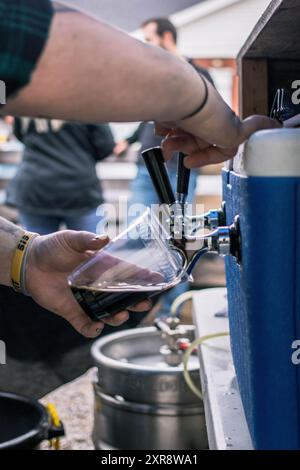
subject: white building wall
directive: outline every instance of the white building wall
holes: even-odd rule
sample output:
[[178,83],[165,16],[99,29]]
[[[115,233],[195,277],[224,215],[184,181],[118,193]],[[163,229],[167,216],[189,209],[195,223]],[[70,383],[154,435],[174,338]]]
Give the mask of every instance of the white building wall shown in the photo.
[[232,92],[233,74],[231,68],[210,68],[209,71],[213,79],[215,85],[217,89],[225,101],[229,106],[232,106]]
[[[193,8],[196,15],[196,7],[201,15],[201,6],[196,6],[172,16],[172,19],[179,29],[179,47],[183,54],[191,57],[210,58],[235,58],[237,54],[249,35],[259,18],[271,0],[239,0],[239,1],[204,16],[197,16],[195,20],[192,19]],[[214,2],[221,4],[221,0],[209,0],[208,4],[212,6]],[[182,24],[188,20],[189,22]]]

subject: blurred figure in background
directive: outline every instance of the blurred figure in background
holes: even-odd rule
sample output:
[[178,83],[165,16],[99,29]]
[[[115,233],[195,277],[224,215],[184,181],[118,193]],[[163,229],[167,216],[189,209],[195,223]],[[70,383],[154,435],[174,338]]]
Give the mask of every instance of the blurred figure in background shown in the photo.
[[[177,47],[177,31],[175,27],[168,18],[150,18],[142,24],[142,28],[145,41],[151,44],[162,48],[176,55],[189,62],[196,70],[200,74],[213,84],[213,80],[207,70],[195,64],[192,59],[183,57],[180,53]],[[131,192],[131,197],[128,204],[129,207],[134,204],[142,204],[146,206],[158,203],[157,196],[152,186],[149,175],[142,158],[139,158],[137,163],[138,167],[137,175],[130,188]],[[132,143],[139,142],[141,145],[141,152],[151,147],[160,146],[162,139],[160,136],[155,135],[154,126],[154,122],[144,122],[140,124],[135,132],[125,140],[118,142],[114,149],[114,154],[118,156],[124,154]],[[188,289],[188,283],[184,283],[173,289],[161,297],[162,307],[160,314],[163,316],[169,314],[171,304],[176,297]],[[168,173],[174,192],[176,192],[177,166],[177,159],[173,158],[167,162]],[[187,200],[189,204],[193,203],[195,196],[198,172],[197,170],[191,170],[189,188],[189,192]]]
[[[14,124],[15,135],[24,143],[23,160],[15,177],[10,183],[7,193],[7,203],[19,208],[21,224],[28,230],[42,234],[58,231],[61,225],[65,225],[68,229],[101,232],[105,221],[96,215],[96,209],[103,201],[102,193],[95,166],[98,161],[110,155],[115,144],[109,125],[105,124],[95,125],[40,119],[16,118]],[[45,310],[33,303],[29,297],[22,300],[23,315],[15,316],[18,311],[18,298],[12,290],[9,298],[13,316],[11,310],[1,312],[1,333],[10,344],[10,363],[20,375],[20,382],[10,376],[11,367],[1,369],[0,381],[5,384],[6,388],[12,387],[13,391],[21,393],[24,386],[24,378],[28,377],[27,393],[39,397],[80,375],[93,365],[90,353],[92,340],[79,335],[64,319]],[[145,315],[130,313],[129,320],[117,328],[124,329],[136,327]],[[115,330],[107,325],[102,335],[110,333]]]
[[17,118],[14,125],[14,132],[16,136],[24,145],[23,160],[16,175],[11,182],[7,191],[7,204],[18,208],[20,212],[20,222],[28,230],[44,235],[57,231],[64,225],[67,229],[76,230],[84,230],[96,233],[102,231],[105,221],[96,215],[97,208],[103,201],[102,191],[95,167],[96,163],[111,154],[115,144],[110,128],[108,124],[101,124],[97,125],[41,119]]

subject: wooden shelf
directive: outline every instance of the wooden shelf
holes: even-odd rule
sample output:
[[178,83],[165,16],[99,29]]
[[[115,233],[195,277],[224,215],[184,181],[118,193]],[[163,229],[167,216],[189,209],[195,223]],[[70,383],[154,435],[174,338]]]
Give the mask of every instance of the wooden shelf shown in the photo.
[[245,117],[251,114],[261,114],[268,115],[276,90],[280,87],[289,88],[294,80],[299,80],[300,74],[300,0],[273,0],[262,16],[239,53],[238,58],[238,70],[240,82],[240,116]]
[[300,21],[300,4],[299,0],[273,0],[268,7],[253,30],[239,54],[238,58],[265,58],[280,59],[285,58],[286,60],[299,59]]

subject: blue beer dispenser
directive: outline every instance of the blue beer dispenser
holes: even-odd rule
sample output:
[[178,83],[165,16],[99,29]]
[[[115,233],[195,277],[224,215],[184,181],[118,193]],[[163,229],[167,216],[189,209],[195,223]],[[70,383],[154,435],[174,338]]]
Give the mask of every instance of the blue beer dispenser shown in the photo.
[[251,136],[234,160],[233,170],[223,169],[223,195],[226,205],[226,225],[231,224],[238,215],[240,224],[242,257],[240,261],[230,255],[226,257],[226,266],[231,344],[240,392],[251,436],[255,449],[300,449],[300,365],[295,364],[295,340],[300,339],[300,129],[278,129],[260,131]]

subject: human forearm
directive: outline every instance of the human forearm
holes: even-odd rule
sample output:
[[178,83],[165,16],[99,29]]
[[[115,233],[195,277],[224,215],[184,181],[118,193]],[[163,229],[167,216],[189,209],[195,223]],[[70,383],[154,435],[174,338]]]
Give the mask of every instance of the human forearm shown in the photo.
[[106,121],[167,120],[178,120],[192,112],[204,96],[204,87],[196,72],[188,64],[163,50],[144,44],[109,26],[95,21],[77,13],[63,13],[55,16],[51,29],[50,37],[29,86],[20,91],[16,98],[10,100],[4,112],[21,115],[40,115],[65,119],[74,119],[92,122]]
[[208,84],[208,97],[204,107],[195,115],[191,118],[175,122],[167,122],[157,126],[157,133],[165,138],[162,144],[164,155],[167,160],[176,152],[180,151],[186,154],[185,162],[185,166],[189,168],[198,168],[209,164],[220,163],[235,156],[239,145],[247,139],[250,135],[258,130],[277,128],[282,126],[277,120],[271,119],[265,116],[251,116],[242,121],[235,114],[223,101],[221,97],[215,93],[214,89]]
[[227,146],[236,145],[237,136],[240,130],[241,121],[224,101],[211,84],[206,80],[207,88],[207,100],[205,106],[197,114],[190,118],[176,122],[176,126],[185,130],[193,135],[200,137],[208,143]]
[[[34,237],[31,244],[27,244],[27,256],[24,267],[25,267],[22,289],[26,286],[26,292],[41,306],[61,316],[71,323],[76,330],[85,336],[92,337],[99,335],[105,323],[117,326],[127,320],[129,314],[123,311],[102,321],[94,322],[87,317],[74,298],[68,286],[67,278],[71,271],[90,256],[91,252],[100,250],[108,241],[108,237],[97,237],[92,233],[81,231],[61,231],[50,235]],[[14,254],[19,241],[25,232],[19,227],[0,217],[0,285],[12,286],[10,275]],[[147,300],[130,309],[137,311],[144,311],[150,308],[150,304]]]
[[9,100],[2,112],[9,114],[35,116],[40,115],[47,117],[91,122],[110,121],[154,121],[177,127],[210,144],[222,147],[235,147],[256,130],[277,126],[266,117],[260,117],[241,123],[211,84],[207,83],[208,91],[208,99],[202,110],[188,119],[183,118],[191,115],[204,102],[205,94],[204,82],[193,68],[184,61],[158,47],[153,47],[135,40],[128,35],[105,24],[97,22],[77,13],[63,13],[55,16],[51,28],[50,37],[29,85],[21,90],[15,98]]
[[236,147],[247,139],[255,130],[274,128],[280,127],[279,121],[263,116],[252,116],[242,121],[239,118],[227,104],[223,100],[219,93],[217,93],[214,87],[206,80],[207,88],[207,100],[205,106],[201,109],[199,113],[188,119],[178,121],[173,123],[171,127],[176,127],[184,130],[192,135],[200,138],[207,144],[215,145],[225,148],[231,148]]
[[14,252],[16,248],[17,244],[21,237],[24,232],[21,228],[1,217],[0,218],[0,278],[0,284],[8,286],[11,286],[11,280],[10,276],[12,260]]

